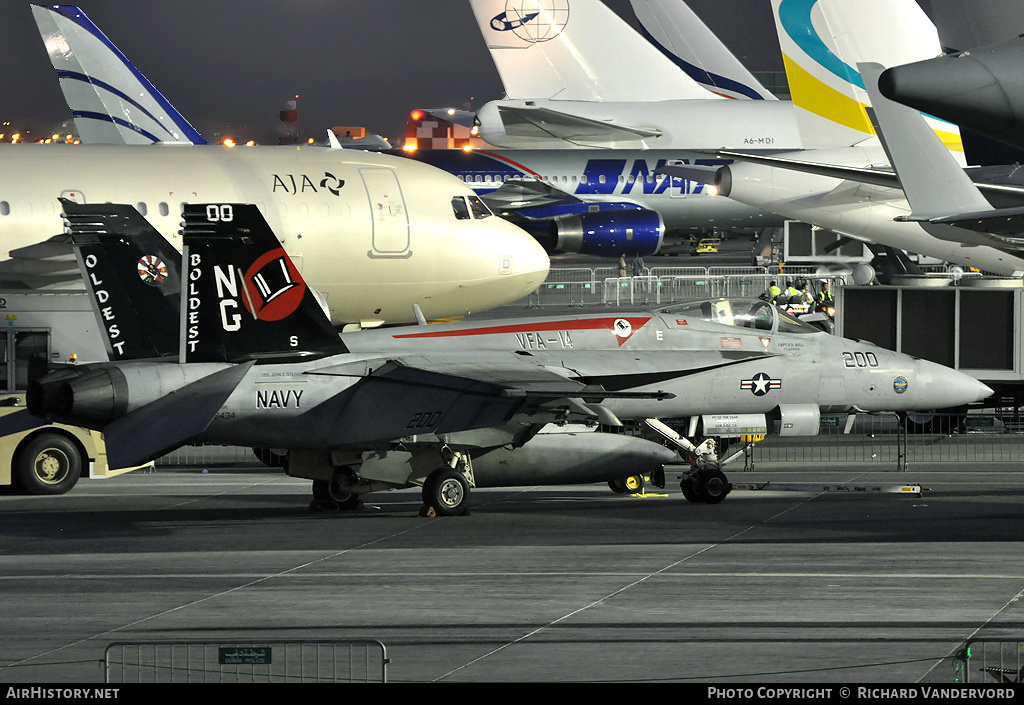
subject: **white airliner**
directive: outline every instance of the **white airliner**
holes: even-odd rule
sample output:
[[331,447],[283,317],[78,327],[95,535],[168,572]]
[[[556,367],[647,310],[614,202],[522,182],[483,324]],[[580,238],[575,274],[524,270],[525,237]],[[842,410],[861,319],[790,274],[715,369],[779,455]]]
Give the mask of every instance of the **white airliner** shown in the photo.
[[[904,194],[892,180],[870,179],[871,174],[891,166],[866,113],[871,102],[856,64],[866,61],[892,67],[936,56],[942,51],[935,28],[914,0],[864,0],[854,4],[833,0],[773,0],[775,18],[798,119],[810,121],[819,132],[826,123],[836,139],[845,139],[849,147],[827,150],[806,150],[767,156],[721,150],[720,156],[745,160],[720,168],[712,178],[705,168],[703,179],[718,186],[720,194],[746,204],[829,229],[859,239],[1003,275],[1024,274],[1024,261],[1016,248],[1005,248],[986,234],[952,229],[925,229],[921,223],[901,220],[912,212]],[[965,160],[958,130],[954,125],[929,118],[929,124],[962,167]],[[663,171],[683,178],[702,178],[695,168],[666,167]],[[865,179],[846,179],[843,168],[830,173],[826,165],[864,170]]]
[[[725,48],[706,39],[710,33],[689,10],[671,7],[663,2],[636,2],[638,16],[650,25],[648,32],[665,51],[660,50],[598,0],[471,0],[471,6],[506,90],[506,99],[486,103],[477,114],[482,140],[499,147],[562,148],[577,146],[666,149],[710,149],[781,150],[808,147],[798,130],[791,102],[768,99],[770,95],[743,70],[721,57]],[[696,68],[694,54],[677,52],[678,46],[690,42],[694,52],[711,55],[715,69]],[[738,78],[722,78],[712,86],[708,84],[715,70],[727,71]],[[677,27],[687,31],[686,40],[668,39]],[[687,73],[705,73],[702,84]]]
[[[58,197],[84,202],[131,202],[165,237],[176,243],[182,205],[200,200],[257,203],[310,284],[324,295],[333,323],[370,325],[416,321],[414,303],[430,318],[459,315],[508,303],[529,294],[546,278],[549,257],[529,234],[490,213],[466,184],[441,170],[389,155],[311,146],[230,148],[218,145],[174,144],[170,138],[155,145],[125,145],[133,132],[164,136],[160,126],[194,139],[182,126],[177,113],[112,45],[89,31],[91,24],[75,7],[42,8],[52,21],[43,36],[50,47],[86,46],[119,69],[83,80],[61,75],[77,118],[88,112],[86,124],[127,128],[98,138],[121,143],[65,146],[11,144],[0,146],[0,243],[14,258],[0,264],[0,285],[29,287],[64,285],[80,279],[68,244],[45,241],[64,232]],[[130,108],[118,113],[114,108],[126,101]],[[83,109],[93,100],[97,110]],[[99,101],[105,93],[113,102]]]
[[[452,316],[497,306],[527,295],[542,283],[550,266],[546,253],[528,233],[475,205],[478,197],[462,181],[439,170],[398,157],[342,149],[269,147],[236,148],[190,145],[129,146],[0,144],[0,242],[10,249],[36,244],[64,231],[58,197],[89,203],[122,201],[137,204],[138,210],[166,237],[177,245],[181,205],[201,200],[245,202],[257,204],[310,284],[325,295],[333,323],[371,324],[415,321],[413,303],[428,317]],[[54,263],[37,261],[41,275]]]

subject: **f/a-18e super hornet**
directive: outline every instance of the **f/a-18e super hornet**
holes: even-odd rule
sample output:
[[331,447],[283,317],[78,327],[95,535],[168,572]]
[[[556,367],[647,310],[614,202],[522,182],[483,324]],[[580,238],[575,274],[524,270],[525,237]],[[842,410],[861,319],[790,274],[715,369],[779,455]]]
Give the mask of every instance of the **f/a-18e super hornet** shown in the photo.
[[[546,424],[581,422],[620,426],[625,421],[643,422],[679,447],[692,464],[681,484],[688,499],[719,502],[730,490],[716,454],[713,437],[776,432],[786,435],[816,435],[820,412],[929,410],[967,404],[987,397],[991,390],[963,373],[864,343],[837,338],[787,316],[763,300],[734,298],[711,299],[644,311],[503,319],[334,333],[255,208],[234,204],[213,204],[186,208],[182,282],[182,327],[178,359],[102,363],[53,373],[30,390],[29,408],[36,415],[104,430],[109,453],[129,465],[195,440],[289,449],[288,473],[314,480],[314,493],[340,499],[384,488],[423,484],[426,501],[445,513],[461,512],[470,486],[489,482],[480,471],[490,453],[502,458],[510,474]],[[93,287],[112,280],[84,250],[82,260]],[[690,418],[685,438],[659,422],[658,418]],[[139,269],[130,255],[119,265],[122,272]],[[594,434],[578,445],[583,448],[612,434]],[[110,307],[110,326],[121,315]]]
[[[120,464],[153,458],[188,441],[208,441],[288,449],[290,474],[314,480],[314,496],[348,505],[366,491],[422,483],[426,502],[446,515],[464,511],[469,487],[606,481],[625,490],[627,477],[656,473],[677,455],[658,443],[571,424],[597,416],[587,405],[621,393],[603,392],[557,375],[526,369],[497,382],[430,371],[380,353],[351,354],[255,206],[215,205],[186,208],[182,257],[130,206],[63,203],[98,321],[105,333],[111,362],[58,370],[32,387],[32,412],[104,431],[110,461]],[[332,458],[341,454],[368,469],[364,476],[335,474]],[[416,452],[404,455],[394,450],[399,440]]]

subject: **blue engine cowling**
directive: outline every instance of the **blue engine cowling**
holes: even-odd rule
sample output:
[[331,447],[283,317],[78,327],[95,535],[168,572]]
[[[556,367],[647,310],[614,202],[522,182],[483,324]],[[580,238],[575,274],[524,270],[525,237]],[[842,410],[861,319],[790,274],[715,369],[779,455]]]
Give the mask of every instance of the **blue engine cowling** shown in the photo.
[[556,218],[552,221],[551,230],[554,241],[553,247],[555,251],[602,256],[617,256],[622,253],[645,256],[656,254],[661,246],[665,229],[661,215],[655,211],[636,209],[624,210],[612,210],[584,213]]

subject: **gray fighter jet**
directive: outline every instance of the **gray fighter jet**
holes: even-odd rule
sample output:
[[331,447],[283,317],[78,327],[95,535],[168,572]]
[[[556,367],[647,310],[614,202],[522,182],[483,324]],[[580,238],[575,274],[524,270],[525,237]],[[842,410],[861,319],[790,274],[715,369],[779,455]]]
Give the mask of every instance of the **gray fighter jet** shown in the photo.
[[[495,476],[480,470],[489,464],[506,469],[503,485],[535,481],[538,458],[576,452],[584,459],[604,459],[636,440],[616,434],[590,433],[579,442],[540,432],[546,426],[577,423],[614,427],[640,421],[681,449],[691,465],[681,484],[686,497],[695,501],[720,502],[730,490],[715,450],[714,437],[776,432],[786,435],[816,435],[821,411],[904,411],[955,407],[984,399],[992,391],[963,373],[864,343],[837,338],[796,320],[758,299],[707,299],[656,310],[481,321],[368,330],[338,336],[255,207],[242,204],[186,205],[183,235],[180,350],[177,358],[115,361],[51,373],[30,389],[29,410],[38,416],[104,430],[110,455],[125,465],[155,457],[186,442],[203,441],[289,449],[288,474],[314,480],[314,495],[344,499],[384,488],[423,485],[425,502],[446,515],[463,512],[470,485],[487,486]],[[93,292],[112,280],[84,250],[82,261]],[[101,320],[130,328],[135,317],[118,304],[99,309]],[[688,418],[686,439],[657,420]],[[120,230],[117,222],[95,216],[93,230]],[[576,466],[576,481],[602,480]]]

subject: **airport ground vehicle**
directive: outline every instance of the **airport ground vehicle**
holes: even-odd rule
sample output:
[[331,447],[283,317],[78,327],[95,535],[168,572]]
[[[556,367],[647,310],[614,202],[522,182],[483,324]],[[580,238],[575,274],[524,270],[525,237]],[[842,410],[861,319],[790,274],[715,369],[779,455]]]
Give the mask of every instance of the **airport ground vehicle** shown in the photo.
[[718,238],[705,238],[700,240],[695,251],[699,254],[702,253],[717,253],[721,244],[721,240]]
[[[25,391],[30,381],[46,373],[53,363],[107,359],[93,311],[85,292],[35,292],[0,293],[0,315],[4,323],[0,335],[0,417],[25,408]],[[81,476],[109,477],[129,470],[108,468],[102,434],[84,428],[36,420],[32,425],[0,437],[0,486],[14,486],[32,494],[63,494],[72,488]]]

